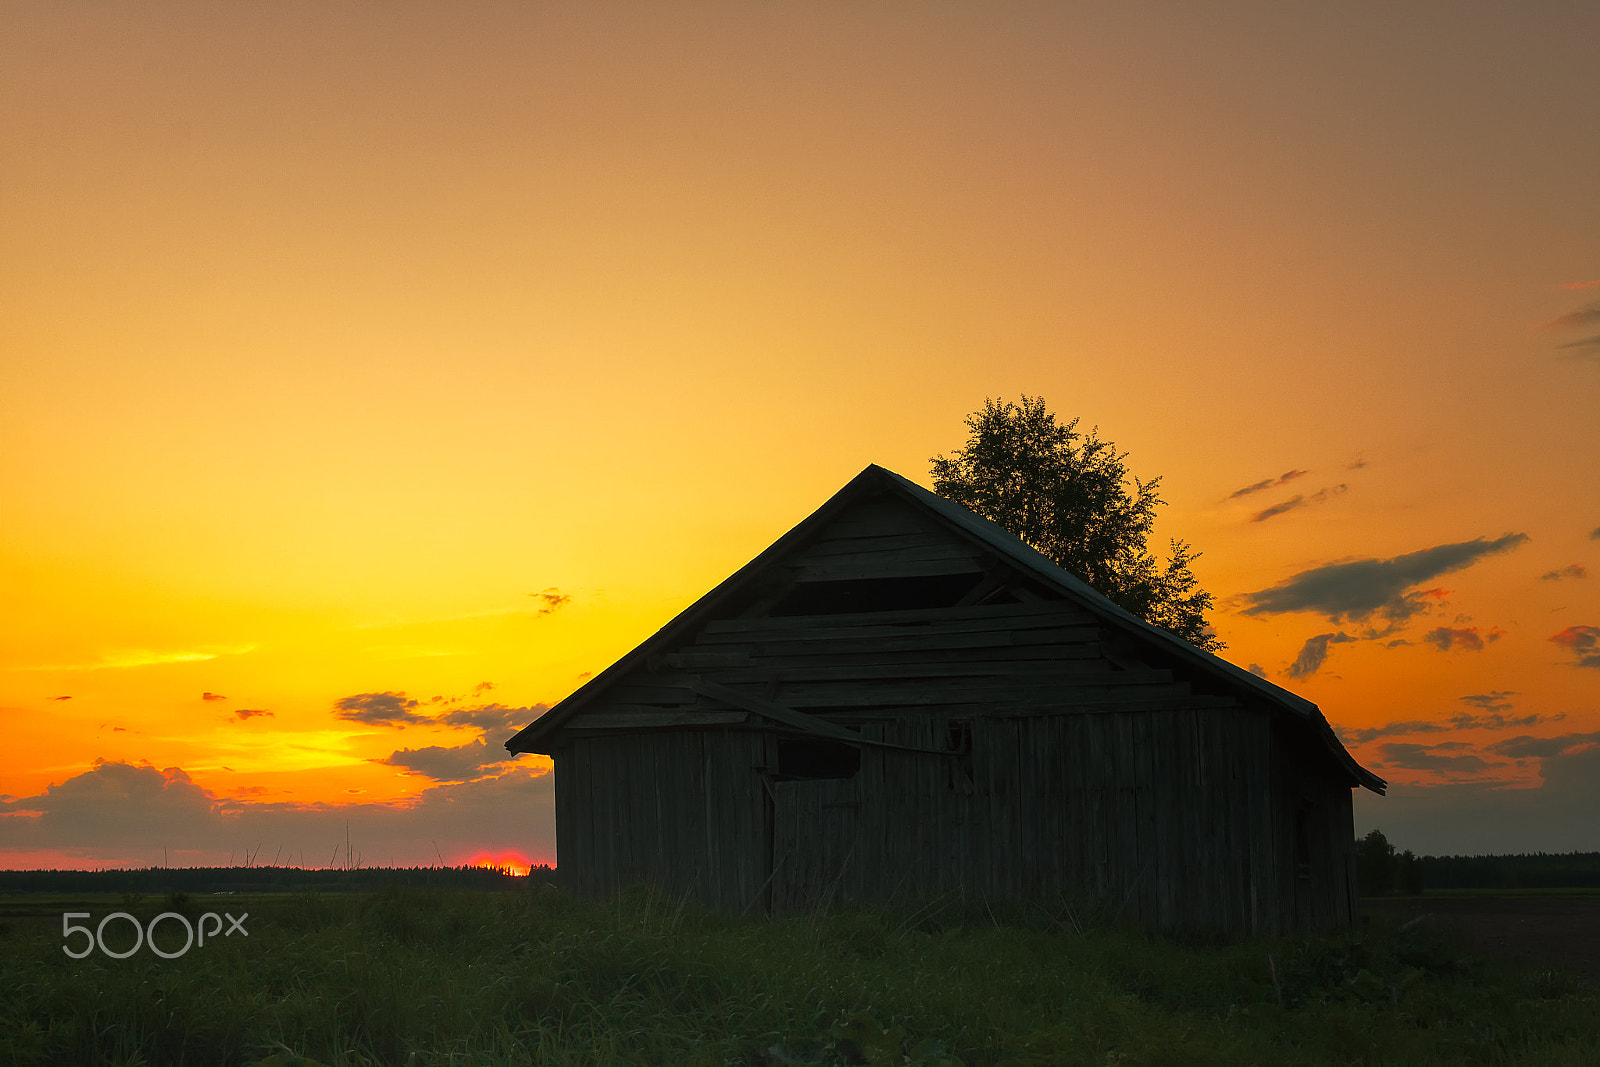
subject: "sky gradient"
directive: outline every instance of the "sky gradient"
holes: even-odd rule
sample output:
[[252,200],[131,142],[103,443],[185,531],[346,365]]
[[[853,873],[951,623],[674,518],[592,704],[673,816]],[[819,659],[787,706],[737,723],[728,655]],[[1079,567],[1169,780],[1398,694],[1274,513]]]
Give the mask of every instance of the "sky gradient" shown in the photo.
[[11,4],[0,20],[0,547],[0,867],[260,861],[412,863],[555,859],[549,762],[503,759],[502,740],[644,638],[875,461],[926,485],[930,456],[957,448],[983,399],[1035,395],[1126,449],[1132,472],[1164,477],[1158,535],[1191,541],[1229,659],[1317,702],[1360,760],[1393,783],[1390,798],[1357,795],[1357,822],[1421,853],[1600,849],[1600,73],[1600,11],[1579,5],[1121,5],[1103,11],[1057,4],[446,4]]

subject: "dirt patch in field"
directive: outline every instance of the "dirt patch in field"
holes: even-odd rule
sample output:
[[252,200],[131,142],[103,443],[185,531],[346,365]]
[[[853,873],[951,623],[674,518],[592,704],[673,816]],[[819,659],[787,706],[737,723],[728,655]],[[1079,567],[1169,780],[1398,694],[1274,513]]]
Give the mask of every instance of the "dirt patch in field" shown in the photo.
[[1361,903],[1363,915],[1404,922],[1425,914],[1422,922],[1459,933],[1470,946],[1485,955],[1546,968],[1567,970],[1600,982],[1600,896],[1504,896],[1389,898],[1364,899]]

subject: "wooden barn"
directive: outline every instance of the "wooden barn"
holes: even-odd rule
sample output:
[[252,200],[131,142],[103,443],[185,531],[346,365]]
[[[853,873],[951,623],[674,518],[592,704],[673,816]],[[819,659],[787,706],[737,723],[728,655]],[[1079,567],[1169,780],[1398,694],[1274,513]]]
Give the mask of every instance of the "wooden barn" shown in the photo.
[[903,895],[1091,893],[1151,927],[1206,927],[1238,934],[1278,934],[1348,925],[1356,912],[1351,789],[1386,785],[1347,754],[1316,706],[1130,615],[1003,529],[883,468],[871,465],[809,517],[654,635],[508,741],[509,751],[549,754],[554,760],[559,875],[568,889],[599,896],[640,881],[732,913],[775,912]]

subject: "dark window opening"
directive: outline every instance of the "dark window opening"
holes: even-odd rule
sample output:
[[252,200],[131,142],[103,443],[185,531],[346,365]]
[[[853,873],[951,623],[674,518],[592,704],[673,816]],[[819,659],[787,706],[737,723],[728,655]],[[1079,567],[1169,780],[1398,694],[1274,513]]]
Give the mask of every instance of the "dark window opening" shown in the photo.
[[947,759],[949,784],[952,789],[964,789],[971,786],[974,777],[972,747],[972,721],[968,719],[955,719],[948,722],[945,750],[957,754],[954,758]]
[[1311,818],[1314,807],[1310,801],[1300,800],[1296,807],[1294,822],[1295,875],[1298,880],[1307,882],[1311,881],[1312,875],[1311,852]]
[[777,777],[782,780],[809,779],[846,779],[854,777],[860,770],[860,750],[858,746],[845,742],[822,738],[778,738],[777,743]]
[[772,617],[856,613],[948,607],[955,605],[983,579],[982,573],[798,583],[769,613]]

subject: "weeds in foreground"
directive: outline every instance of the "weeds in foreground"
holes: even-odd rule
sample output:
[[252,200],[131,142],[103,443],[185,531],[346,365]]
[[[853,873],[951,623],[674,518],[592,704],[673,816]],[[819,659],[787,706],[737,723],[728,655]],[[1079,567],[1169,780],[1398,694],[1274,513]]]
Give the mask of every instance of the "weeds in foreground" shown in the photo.
[[[1007,905],[940,900],[768,920],[713,915],[639,888],[595,904],[541,888],[515,892],[389,890],[360,896],[296,895],[250,899],[249,937],[224,939],[168,961],[143,951],[120,961],[97,953],[78,961],[63,955],[59,915],[10,920],[0,946],[0,1064],[289,1064],[304,1056],[327,1067],[610,1064],[813,1065],[879,1063],[928,1067],[1025,1067],[1062,1064],[1586,1064],[1600,1061],[1596,988],[1559,972],[1524,972],[1488,965],[1422,927],[1323,938],[1223,944],[1205,936],[1149,938],[1063,899]],[[152,899],[123,907],[146,919],[165,909],[207,910],[205,900]]]

